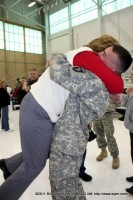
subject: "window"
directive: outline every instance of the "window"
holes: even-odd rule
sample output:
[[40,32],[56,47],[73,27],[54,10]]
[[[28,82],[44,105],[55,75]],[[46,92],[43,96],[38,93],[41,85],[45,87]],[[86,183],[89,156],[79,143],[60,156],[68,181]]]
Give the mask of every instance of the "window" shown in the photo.
[[98,17],[97,8],[96,2],[95,4],[93,0],[81,0],[77,2],[73,4],[72,3],[71,10],[72,26],[75,26],[86,22],[96,18]]
[[5,24],[5,36],[6,50],[10,50],[15,51],[24,52],[24,42],[23,31],[23,27],[19,26],[6,23]]
[[133,0],[124,0],[126,1],[122,0],[113,0],[115,1],[109,0],[105,0],[104,2],[103,0],[102,9],[102,15],[110,14],[110,13],[123,9],[132,5],[133,5]]
[[71,16],[68,16],[68,7],[65,8],[49,16],[50,26],[50,34],[53,34],[58,32],[69,28],[69,20],[71,20],[72,27],[92,20],[98,18],[98,5],[97,7],[98,2],[101,2],[102,8],[102,15],[105,15],[130,6],[133,5],[133,0],[99,0],[101,1],[95,0],[79,0],[76,2],[71,4]]
[[41,31],[38,31],[33,29],[25,28],[25,38],[26,48],[26,52],[30,53],[41,54],[42,54],[42,36]]
[[[37,30],[26,28],[24,27],[11,24],[0,21],[0,49],[4,49],[12,51],[24,52],[26,49],[26,52],[38,54],[42,54],[42,32]],[[5,31],[5,35],[4,33]],[[24,34],[25,32],[25,36]]]
[[0,21],[0,49],[4,49],[4,34],[3,27],[3,23],[4,22]]
[[56,33],[60,31],[62,31],[66,29],[68,29],[69,25],[68,18],[68,9],[67,7],[55,13],[50,15],[49,19],[50,23],[50,34],[52,34]]

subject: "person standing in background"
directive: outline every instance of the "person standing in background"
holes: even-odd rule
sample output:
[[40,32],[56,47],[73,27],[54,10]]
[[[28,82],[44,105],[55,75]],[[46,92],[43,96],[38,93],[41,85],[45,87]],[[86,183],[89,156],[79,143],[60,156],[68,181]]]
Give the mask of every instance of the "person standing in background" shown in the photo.
[[18,89],[16,94],[18,101],[18,102],[20,105],[24,97],[27,93],[24,88],[23,86],[26,81],[26,78],[24,77],[23,76],[20,80],[21,85]]
[[39,77],[37,70],[38,69],[33,68],[31,69],[29,69],[28,74],[28,81],[25,81],[23,84],[23,90],[26,90],[24,91],[29,92],[31,88],[31,85],[37,81]]
[[110,98],[110,104],[106,112],[103,116],[102,118],[98,119],[93,122],[93,129],[95,132],[97,136],[97,139],[96,139],[98,147],[101,149],[101,153],[97,156],[96,160],[99,161],[101,161],[108,156],[108,152],[107,152],[106,148],[108,145],[108,149],[113,159],[112,164],[112,168],[115,169],[119,168],[120,164],[119,156],[119,151],[118,146],[116,140],[114,136],[114,130],[113,117],[113,113],[115,110],[115,103]]
[[27,81],[25,77],[23,77],[20,79],[19,80],[19,86],[17,90],[17,95],[16,93],[18,101],[18,102],[20,105],[25,95],[30,91],[31,87],[31,85],[35,83],[38,79],[39,78],[37,70],[34,68],[30,69],[29,68],[28,75],[28,79]]
[[[129,87],[126,89],[126,94],[130,94],[133,93],[133,85]],[[130,77],[131,80],[132,85],[133,83],[133,73],[131,73],[131,79]]]
[[1,119],[2,117],[1,122],[1,131],[10,132],[14,132],[12,131],[14,130],[10,129],[9,124],[9,110],[8,105],[10,105],[10,95],[8,94],[6,86],[7,86],[6,81],[1,81],[0,86],[0,101],[1,115],[2,113]]
[[[127,91],[129,92],[128,93],[125,99],[126,113],[125,111],[124,123],[125,127],[129,130],[130,138],[131,155],[132,164],[133,162],[133,87],[131,91],[131,89]],[[133,186],[129,187],[131,188],[126,188],[126,190],[129,194],[133,195]],[[125,179],[129,182],[133,183],[133,176],[129,177],[128,177]]]

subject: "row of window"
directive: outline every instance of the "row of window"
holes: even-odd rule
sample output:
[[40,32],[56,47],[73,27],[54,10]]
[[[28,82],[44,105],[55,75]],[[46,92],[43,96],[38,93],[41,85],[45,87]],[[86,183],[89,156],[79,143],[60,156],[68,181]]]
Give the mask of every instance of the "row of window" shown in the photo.
[[25,28],[21,26],[14,25],[7,23],[2,22],[4,21],[0,21],[0,49],[4,49],[14,51],[25,52],[29,53],[42,54],[42,49],[43,51],[42,44],[42,32],[40,31],[34,30],[29,28]]
[[101,1],[97,0],[80,0],[71,5],[71,13],[68,13],[68,7],[65,8],[49,16],[50,28],[50,34],[53,34],[64,30],[69,28],[69,18],[71,21],[72,26],[75,26],[86,22],[94,19],[98,18],[98,2],[101,2],[101,5],[99,5],[101,8],[101,12],[102,16],[103,16],[130,6],[133,5],[133,0],[105,0]]
[[[1,21],[0,22],[0,49],[4,49],[14,51],[33,53],[37,54],[41,54],[43,53],[42,42],[42,32],[28,28],[11,24]],[[49,16],[50,28],[50,34],[53,34],[58,32],[69,28],[69,18],[71,21],[72,26],[75,26],[86,22],[94,19],[98,18],[98,4],[93,0],[80,0],[71,5],[71,10],[69,14],[68,11],[68,6],[63,9]],[[124,8],[133,5],[133,0],[104,0],[102,4],[101,2],[101,7],[102,15],[108,14]],[[96,1],[99,2],[98,0]]]

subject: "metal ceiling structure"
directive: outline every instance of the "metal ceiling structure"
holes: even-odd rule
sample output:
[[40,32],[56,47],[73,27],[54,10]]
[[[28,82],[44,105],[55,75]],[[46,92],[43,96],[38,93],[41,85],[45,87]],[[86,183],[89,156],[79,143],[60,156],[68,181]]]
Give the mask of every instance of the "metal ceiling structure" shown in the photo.
[[[42,28],[45,28],[45,24],[37,21],[36,19],[43,11],[43,13],[47,11],[52,8],[62,4],[63,5],[64,5],[73,1],[74,0],[0,0],[0,13],[5,13],[3,14],[4,15],[0,14],[1,18],[3,18],[9,20],[13,20],[9,17],[11,16],[10,13],[14,13],[15,18],[16,16],[16,20],[17,22],[17,17],[20,17],[33,23]],[[101,4],[106,0],[91,0],[98,6],[99,10],[101,10]],[[28,8],[29,3],[33,1],[37,2],[36,3],[35,5],[30,8]],[[111,1],[115,1],[117,0],[113,0]]]
[[35,10],[37,7],[37,10],[39,6],[40,8],[49,6],[53,4],[54,7],[54,3],[56,6],[58,3],[62,3],[62,2],[66,3],[72,1],[70,0],[65,1],[67,0],[16,0],[18,1],[12,0],[13,1],[8,0],[7,2],[10,1],[10,2],[9,6],[8,3],[5,2],[7,1],[1,0],[0,1],[0,7],[1,7],[9,11],[11,10],[11,12],[13,8],[19,4],[20,4],[20,2],[24,4],[26,5],[24,6],[28,6],[29,3],[33,1],[36,2],[36,6],[34,6]]
[[[43,28],[45,28],[44,24],[37,23],[34,19],[33,15],[34,16],[40,15],[41,11],[45,12],[47,10],[53,6],[55,6],[63,2],[64,3],[65,3],[64,0],[16,0],[0,0],[0,4],[1,14],[3,11],[4,15],[0,18],[3,18],[9,20],[13,20],[11,19],[10,18],[10,13],[14,13],[16,15],[16,19],[17,21],[17,16],[30,21]],[[36,3],[33,7],[29,8],[28,7],[29,3],[33,1],[37,2]],[[72,0],[68,0],[70,1]]]

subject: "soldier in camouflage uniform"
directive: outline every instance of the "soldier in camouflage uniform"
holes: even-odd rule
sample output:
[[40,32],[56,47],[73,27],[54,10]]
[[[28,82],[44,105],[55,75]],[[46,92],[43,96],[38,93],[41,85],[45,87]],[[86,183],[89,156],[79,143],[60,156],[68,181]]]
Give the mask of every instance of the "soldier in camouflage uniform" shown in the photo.
[[[51,76],[53,80],[67,89],[71,92],[67,101],[62,115],[55,125],[53,140],[51,147],[50,160],[50,176],[51,188],[52,196],[54,200],[86,200],[82,186],[81,182],[78,175],[80,166],[82,161],[82,156],[85,150],[88,141],[89,135],[88,128],[88,124],[100,116],[103,115],[108,106],[109,93],[100,79],[96,76],[90,72],[81,68],[72,68],[65,67],[65,65],[61,68],[60,66],[63,59],[63,55],[59,54],[61,55],[55,56],[51,62],[51,66],[56,66],[51,68]],[[78,83],[80,79],[80,85]]]
[[101,148],[101,152],[99,156],[95,159],[98,161],[102,161],[108,154],[106,148],[108,145],[108,149],[113,159],[112,164],[112,168],[115,169],[119,168],[120,163],[119,156],[119,151],[118,146],[116,142],[116,140],[114,136],[114,131],[113,116],[113,112],[115,109],[115,103],[110,100],[110,103],[109,107],[106,112],[103,116],[102,118],[95,120],[93,124],[93,128],[96,134],[97,134],[97,138],[96,140],[99,148]]
[[[82,185],[79,179],[79,171],[81,164],[82,160],[82,156],[86,148],[89,136],[88,129],[88,124],[90,123],[104,114],[109,104],[109,94],[103,83],[99,77],[87,70],[77,67],[70,68],[66,62],[64,62],[65,58],[62,54],[57,54],[59,55],[55,55],[51,61],[51,79],[69,91],[70,91],[70,95],[66,102],[63,113],[56,123],[54,131],[53,138],[51,146],[50,159],[50,173],[51,193],[53,200],[85,200],[86,198],[83,190]],[[122,68],[126,66],[125,62],[120,54],[117,58],[118,63],[114,63],[113,69],[119,74],[121,74],[123,70]],[[101,55],[107,61],[109,57],[107,59],[107,52],[104,51]],[[125,56],[125,58],[128,57],[129,62],[131,65],[131,56]],[[116,53],[121,54],[121,51]],[[117,46],[119,50],[122,49]],[[111,48],[107,50],[111,50]]]

